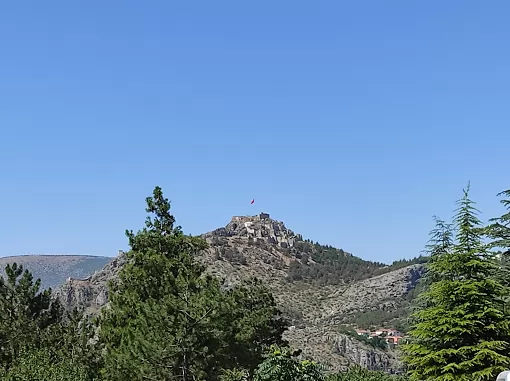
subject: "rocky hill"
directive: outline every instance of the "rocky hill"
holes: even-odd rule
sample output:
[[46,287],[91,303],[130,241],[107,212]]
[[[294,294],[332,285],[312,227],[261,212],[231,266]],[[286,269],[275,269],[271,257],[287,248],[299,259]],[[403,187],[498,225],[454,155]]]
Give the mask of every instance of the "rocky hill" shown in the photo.
[[23,255],[19,256],[0,257],[0,275],[4,277],[6,264],[18,263],[31,272],[35,279],[40,278],[42,288],[50,288],[54,289],[61,286],[68,277],[79,278],[84,278],[92,274],[103,267],[113,259],[109,257],[91,256],[69,255]]
[[[281,308],[293,324],[285,335],[289,342],[303,350],[303,356],[310,357],[331,365],[333,369],[339,369],[354,363],[373,369],[387,369],[399,367],[396,351],[377,349],[342,330],[343,324],[351,325],[369,317],[379,326],[392,326],[408,305],[409,294],[415,287],[423,271],[422,265],[411,261],[400,261],[391,266],[362,260],[342,250],[312,242],[286,228],[282,222],[271,219],[268,214],[262,213],[256,216],[235,216],[226,226],[202,235],[210,247],[197,258],[207,266],[207,271],[224,279],[226,284],[234,284],[245,278],[257,276],[271,289]],[[68,307],[79,306],[91,314],[97,313],[108,301],[107,280],[114,279],[126,260],[126,255],[120,251],[118,256],[101,270],[86,279],[69,279],[58,291],[58,295]]]

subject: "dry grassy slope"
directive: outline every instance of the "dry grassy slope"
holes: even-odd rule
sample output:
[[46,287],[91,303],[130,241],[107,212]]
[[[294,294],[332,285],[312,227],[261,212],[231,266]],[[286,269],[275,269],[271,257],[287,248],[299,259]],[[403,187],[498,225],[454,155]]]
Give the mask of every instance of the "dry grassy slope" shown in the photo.
[[[291,282],[287,280],[286,270],[290,262],[298,260],[281,251],[277,246],[271,245],[260,247],[248,244],[248,239],[243,237],[222,237],[220,243],[213,243],[213,237],[206,237],[211,247],[201,258],[210,273],[223,278],[230,283],[235,283],[246,277],[255,276],[261,279],[270,288],[278,303],[289,316],[294,317],[294,327],[285,334],[292,345],[303,350],[303,355],[329,364],[336,369],[355,363],[374,369],[398,368],[397,353],[379,351],[362,344],[358,341],[339,333],[338,328],[346,315],[361,311],[397,308],[402,304],[405,296],[415,285],[421,274],[419,265],[410,266],[347,285],[336,285],[320,286],[303,282]],[[226,260],[218,257],[219,250],[236,253],[232,259]],[[241,265],[239,258],[244,258]]]
[[331,323],[338,321],[341,316],[357,312],[378,309],[389,309],[398,307],[401,303],[404,296],[415,287],[416,283],[421,277],[423,269],[421,265],[413,265],[367,279],[359,281],[345,287],[338,288],[330,287],[322,291],[327,293],[322,300],[321,314],[320,319]]
[[40,278],[42,288],[48,288],[50,287],[54,289],[62,285],[69,276],[76,278],[85,278],[100,269],[113,259],[109,257],[89,256],[71,255],[24,255],[20,256],[13,256],[0,258],[0,275],[5,276],[5,268],[7,264],[18,263],[31,272],[35,279]]
[[[405,295],[414,287],[417,281],[421,276],[421,265],[413,265],[350,284],[321,286],[307,282],[289,281],[287,275],[288,264],[293,261],[300,261],[295,257],[288,254],[276,246],[263,244],[259,246],[249,243],[246,237],[222,237],[219,242],[214,243],[214,237],[205,235],[210,246],[209,250],[202,254],[201,259],[207,266],[208,272],[225,279],[229,283],[234,283],[242,279],[254,276],[260,278],[272,290],[275,297],[280,303],[288,309],[302,312],[307,321],[334,323],[336,318],[349,313],[384,308],[391,308],[397,306]],[[220,252],[231,253],[228,260]]]
[[[354,312],[386,308],[394,308],[401,303],[405,295],[414,285],[420,274],[416,266],[411,266],[350,284],[322,286],[303,282],[290,282],[287,276],[288,266],[294,261],[300,261],[297,255],[288,249],[294,245],[296,237],[294,233],[286,228],[281,222],[253,217],[242,217],[231,221],[226,227],[203,235],[210,247],[199,256],[199,260],[207,265],[207,271],[231,283],[255,276],[262,280],[271,290],[282,310],[293,319],[294,326],[285,334],[292,345],[303,350],[303,355],[330,364],[336,369],[354,363],[373,369],[383,369],[396,366],[395,353],[376,350],[338,332],[338,325],[345,316]],[[58,292],[66,304],[70,306],[76,305],[85,307],[89,313],[96,313],[108,302],[107,280],[114,279],[125,260],[125,256],[121,254],[102,270],[96,273],[87,281],[67,281]]]

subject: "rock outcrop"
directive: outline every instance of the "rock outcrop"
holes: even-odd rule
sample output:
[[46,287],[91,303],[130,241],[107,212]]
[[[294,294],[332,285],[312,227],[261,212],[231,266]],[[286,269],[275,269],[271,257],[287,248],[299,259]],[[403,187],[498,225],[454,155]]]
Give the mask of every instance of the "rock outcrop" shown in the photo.
[[387,372],[391,372],[398,369],[401,365],[394,351],[385,351],[371,347],[350,336],[336,332],[330,328],[322,326],[311,326],[303,328],[293,328],[285,333],[285,338],[293,345],[302,349],[301,357],[311,359],[316,359],[320,358],[322,363],[328,366],[330,371],[343,371],[350,366],[355,365],[359,365],[371,370],[378,370]]
[[117,256],[107,264],[101,270],[97,271],[92,275],[84,279],[75,279],[71,277],[67,279],[63,285],[58,289],[55,294],[61,301],[63,305],[69,309],[76,307],[79,309],[84,310],[87,315],[97,314],[100,309],[108,303],[108,281],[116,279],[118,273],[127,260],[126,255],[123,251],[119,251]]
[[402,298],[411,290],[415,288],[418,281],[423,274],[424,268],[420,265],[413,265],[380,275],[354,283],[344,288],[336,289],[325,297],[331,302],[326,303],[320,318],[333,324],[339,324],[342,322],[340,318],[345,315],[354,312],[397,308]]
[[271,219],[269,214],[265,213],[260,213],[259,215],[253,216],[234,216],[229,224],[222,228],[217,229],[202,236],[207,237],[242,237],[255,239],[284,248],[288,248],[293,247],[297,237],[295,233],[285,227],[283,222]]

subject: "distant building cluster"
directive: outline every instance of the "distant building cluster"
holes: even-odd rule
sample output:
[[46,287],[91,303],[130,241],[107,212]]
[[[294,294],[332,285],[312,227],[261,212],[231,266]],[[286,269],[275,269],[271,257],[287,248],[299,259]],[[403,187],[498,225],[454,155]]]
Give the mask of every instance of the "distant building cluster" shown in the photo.
[[387,343],[392,344],[398,345],[400,341],[404,338],[401,332],[397,330],[393,329],[381,329],[383,328],[373,331],[356,329],[357,335],[368,337],[366,338],[380,337],[385,339]]

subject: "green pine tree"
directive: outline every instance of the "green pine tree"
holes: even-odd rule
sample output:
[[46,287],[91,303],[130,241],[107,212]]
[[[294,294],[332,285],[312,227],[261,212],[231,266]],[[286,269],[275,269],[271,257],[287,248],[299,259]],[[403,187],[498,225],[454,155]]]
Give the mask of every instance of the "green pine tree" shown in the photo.
[[40,291],[40,279],[34,280],[32,274],[22,266],[15,263],[5,267],[6,278],[0,277],[0,369],[7,371],[23,350],[43,348],[45,342],[45,333],[51,326],[60,322],[62,317],[62,309],[57,300],[52,299],[51,289]]
[[44,337],[46,354],[51,355],[55,362],[60,362],[70,364],[83,370],[87,378],[91,380],[95,379],[99,376],[102,365],[101,347],[97,342],[97,324],[95,320],[84,316],[83,312],[76,309],[65,313],[61,322],[50,327],[46,332]]
[[110,306],[101,320],[101,337],[106,349],[105,367],[107,379],[114,380],[139,379],[173,380],[180,376],[184,380],[204,377],[207,370],[215,366],[207,354],[218,344],[218,334],[211,325],[211,320],[221,307],[216,294],[219,288],[214,279],[202,276],[203,268],[194,262],[193,256],[205,247],[203,241],[184,235],[179,227],[174,227],[175,219],[170,213],[170,203],[164,198],[160,188],[156,187],[152,197],[147,198],[147,212],[153,214],[153,218],[147,216],[145,228],[136,234],[131,231],[126,232],[132,250],[127,253],[129,261],[120,272],[119,281],[112,285]]
[[500,217],[491,219],[491,224],[487,227],[488,232],[488,236],[494,239],[491,245],[492,247],[496,247],[504,249],[506,251],[510,251],[510,189],[497,194],[500,197],[505,197],[500,201],[507,210],[507,212]]
[[[429,265],[425,267],[425,273],[420,280],[419,286],[422,287],[422,291],[429,288],[432,283],[436,280],[441,280],[441,272],[433,271],[437,262],[450,255],[454,244],[454,237],[453,224],[444,221],[436,216],[434,216],[435,228],[430,233],[430,238],[429,242],[426,246],[425,252],[428,256],[428,261]],[[419,293],[415,303],[418,308],[422,308],[428,305],[426,294],[423,294],[423,298]]]
[[196,262],[195,256],[207,247],[203,239],[184,235],[180,227],[174,227],[175,219],[170,213],[170,204],[159,187],[155,187],[152,197],[148,197],[146,211],[153,215],[146,218],[146,227],[135,234],[131,231],[126,231],[131,249],[127,254],[128,262],[121,270],[118,281],[111,284],[111,296],[109,308],[105,310],[100,322],[100,337],[105,349],[105,362],[104,375],[106,380],[204,380],[216,380],[222,368],[232,368],[232,364],[249,370],[258,354],[252,346],[281,339],[280,322],[272,298],[256,287],[238,287],[228,291],[223,291],[219,280],[205,274],[204,267]]
[[226,368],[235,367],[241,364],[246,369],[252,372],[265,357],[267,348],[273,344],[284,346],[289,344],[281,338],[289,323],[282,316],[271,293],[258,279],[247,279],[237,286],[225,292],[224,297],[229,307],[220,311],[219,316],[225,340],[229,345],[225,350],[225,357],[222,362]]
[[[500,201],[506,209],[506,213],[500,217],[491,219],[489,224],[486,229],[488,236],[493,239],[489,247],[498,249],[497,256],[499,261],[499,265],[497,275],[498,279],[506,286],[510,287],[510,189],[500,193],[497,195],[504,198]],[[507,298],[507,303],[510,298]]]
[[[446,234],[446,238],[437,240],[432,250],[434,254],[427,266],[432,280],[429,288],[422,296],[424,308],[415,312],[413,316],[415,323],[410,333],[411,343],[404,346],[405,360],[412,380],[432,380],[439,381],[454,380],[477,381],[494,379],[499,372],[510,367],[510,320],[505,308],[503,299],[508,292],[507,288],[494,278],[496,266],[492,256],[482,239],[483,229],[477,216],[478,212],[469,197],[469,186],[459,203],[454,222],[456,234],[454,243],[450,241],[448,231],[439,222],[435,233],[442,232]],[[435,234],[436,239],[442,235]]]
[[43,381],[64,380],[91,381],[98,375],[100,354],[89,342],[93,334],[88,321],[83,319],[82,315],[75,311],[66,319],[58,300],[52,297],[51,289],[40,291],[40,280],[34,281],[32,274],[16,264],[6,266],[6,279],[0,277],[0,355],[1,363],[0,374],[3,380],[39,380]]

